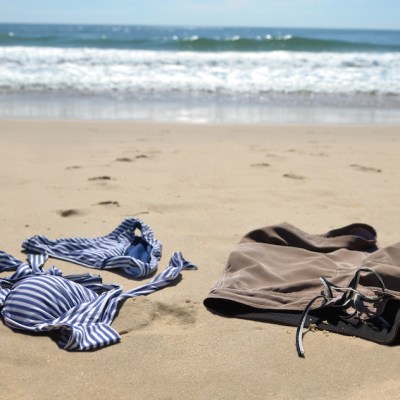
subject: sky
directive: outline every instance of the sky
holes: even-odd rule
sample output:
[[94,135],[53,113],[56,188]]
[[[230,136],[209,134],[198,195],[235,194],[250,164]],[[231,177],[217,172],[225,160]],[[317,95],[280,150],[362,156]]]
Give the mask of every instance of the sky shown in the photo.
[[400,0],[111,0],[66,0],[62,1],[46,0],[0,0],[0,22],[101,24],[142,25],[228,26],[291,27],[318,28],[400,29]]

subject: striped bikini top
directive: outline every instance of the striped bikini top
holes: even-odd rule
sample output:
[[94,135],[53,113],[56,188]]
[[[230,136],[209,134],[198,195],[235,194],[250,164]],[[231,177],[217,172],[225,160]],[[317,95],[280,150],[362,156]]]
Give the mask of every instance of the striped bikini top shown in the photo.
[[[35,243],[35,250],[42,253],[28,254],[28,262],[25,263],[0,250],[0,272],[15,270],[15,273],[5,278],[0,278],[0,308],[5,324],[11,328],[35,332],[56,331],[57,341],[60,347],[66,350],[91,350],[115,343],[120,340],[120,336],[111,326],[120,305],[126,299],[149,294],[162,288],[176,280],[182,269],[196,269],[194,265],[184,259],[180,252],[174,253],[166,269],[155,277],[148,283],[131,290],[124,292],[119,285],[103,284],[101,276],[88,273],[64,276],[56,266],[44,271],[43,266],[49,255],[60,258],[75,261],[75,257],[79,258],[78,263],[95,268],[110,268],[110,259],[113,263],[111,268],[120,267],[130,275],[147,276],[157,268],[157,262],[161,255],[161,244],[151,235],[157,250],[143,237],[131,236],[130,241],[125,230],[119,229],[126,240],[118,247],[111,248],[117,235],[93,239],[61,239],[57,241],[51,241],[39,236],[27,240],[23,245]],[[132,219],[124,221],[119,227],[134,227],[137,220]],[[86,258],[76,250],[78,245],[82,247]],[[99,263],[94,265],[87,264],[90,257]],[[121,260],[129,260],[126,265]],[[105,256],[112,254],[111,259]],[[68,252],[69,244],[72,251]],[[151,229],[146,232],[152,234]]]

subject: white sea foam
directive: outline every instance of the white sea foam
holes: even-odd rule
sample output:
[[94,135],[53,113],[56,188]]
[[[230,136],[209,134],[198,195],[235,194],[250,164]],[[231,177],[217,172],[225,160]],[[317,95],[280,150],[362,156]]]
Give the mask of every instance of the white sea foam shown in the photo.
[[0,93],[66,91],[74,93],[129,95],[134,96],[144,93],[186,93],[196,94],[206,93],[239,96],[245,94],[251,96],[260,97],[267,93],[303,93],[400,95],[400,53],[287,52],[283,51],[259,52],[198,52],[152,51],[80,48],[12,47],[0,47]]

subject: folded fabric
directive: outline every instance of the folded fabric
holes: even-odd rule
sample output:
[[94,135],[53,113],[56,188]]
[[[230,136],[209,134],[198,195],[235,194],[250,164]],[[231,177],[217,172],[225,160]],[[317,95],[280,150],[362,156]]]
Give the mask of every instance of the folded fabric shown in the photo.
[[54,267],[44,271],[42,266],[48,255],[28,255],[28,263],[23,262],[8,254],[0,251],[0,272],[5,271],[16,270],[15,273],[5,278],[0,278],[0,304],[1,314],[6,325],[14,329],[36,332],[45,332],[52,331],[56,332],[56,340],[60,347],[66,350],[91,350],[115,343],[120,340],[120,335],[110,326],[120,305],[126,299],[149,294],[175,281],[182,269],[192,269],[197,268],[184,259],[181,253],[174,253],[167,268],[148,283],[123,293],[121,286],[103,284],[100,275],[82,274],[63,276],[61,271]]
[[50,240],[44,236],[34,236],[24,241],[22,247],[28,252],[34,254],[47,254],[48,256],[68,261],[88,267],[99,269],[111,269],[120,268],[129,276],[135,278],[141,278],[146,277],[153,273],[157,268],[161,255],[162,246],[160,241],[155,238],[151,228],[139,219],[133,218],[128,218],[121,223],[115,230],[105,236],[93,238],[62,238],[54,240]]
[[299,355],[304,355],[302,344],[302,327],[307,324],[314,324],[319,329],[360,337],[380,343],[390,344],[396,339],[400,326],[400,243],[379,250],[376,243],[376,231],[371,226],[364,224],[353,224],[318,235],[309,234],[287,223],[259,229],[249,232],[231,252],[221,279],[214,285],[204,302],[208,309],[222,315],[298,326],[296,344]]

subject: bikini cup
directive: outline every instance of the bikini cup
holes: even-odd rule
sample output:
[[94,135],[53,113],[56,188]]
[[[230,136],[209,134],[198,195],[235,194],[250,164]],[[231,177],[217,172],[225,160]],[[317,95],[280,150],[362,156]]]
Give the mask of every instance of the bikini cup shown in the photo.
[[59,346],[67,350],[90,350],[116,343],[120,340],[120,335],[110,326],[114,318],[121,299],[122,288],[116,285],[93,285],[105,290],[100,294],[65,277],[50,275],[38,275],[26,278],[14,284],[8,292],[3,305],[2,314],[5,324],[11,328],[36,332],[56,331],[57,334],[55,338]]
[[77,308],[84,303],[91,302],[97,298],[98,294],[72,281],[57,276],[45,275],[27,278],[15,285],[6,298],[2,312],[4,318],[6,323],[16,328],[21,327],[25,328],[29,327],[33,329],[43,327],[43,324],[52,324],[69,314],[76,312]]

